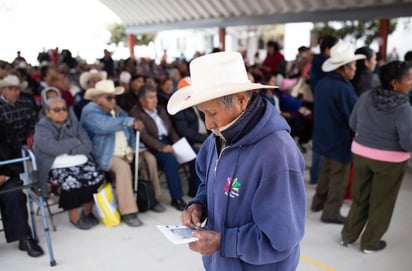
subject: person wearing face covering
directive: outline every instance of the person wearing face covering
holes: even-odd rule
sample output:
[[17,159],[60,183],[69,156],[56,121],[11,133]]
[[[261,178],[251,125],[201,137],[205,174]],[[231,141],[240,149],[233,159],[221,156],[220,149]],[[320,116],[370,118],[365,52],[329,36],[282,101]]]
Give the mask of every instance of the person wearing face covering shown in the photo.
[[191,62],[190,67],[192,84],[181,89],[172,95],[168,103],[168,112],[172,115],[191,106],[197,106],[198,110],[205,114],[206,128],[214,132],[204,141],[196,159],[196,172],[202,181],[195,196],[187,205],[181,216],[181,222],[194,230],[192,236],[199,239],[189,244],[190,249],[202,255],[203,265],[207,271],[223,270],[228,271],[252,270],[256,271],[267,270],[296,271],[300,254],[300,242],[303,238],[306,212],[306,199],[303,176],[304,164],[302,154],[290,135],[290,128],[284,119],[270,103],[256,94],[253,90],[276,87],[252,83],[248,79],[241,53],[233,52],[218,52],[197,58]]

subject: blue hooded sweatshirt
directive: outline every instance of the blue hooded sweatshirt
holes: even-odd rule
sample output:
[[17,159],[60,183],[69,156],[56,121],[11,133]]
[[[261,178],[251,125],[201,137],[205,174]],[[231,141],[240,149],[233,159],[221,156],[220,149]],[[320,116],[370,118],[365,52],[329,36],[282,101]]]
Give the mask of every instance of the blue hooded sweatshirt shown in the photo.
[[[251,129],[233,143],[225,146],[219,154],[216,145],[216,139],[213,134],[207,138],[198,154],[196,168],[202,182],[199,188],[197,195],[189,204],[200,203],[207,212],[205,216],[207,220],[206,227],[210,230],[221,233],[220,250],[209,256],[203,256],[204,268],[209,271],[223,270],[228,271],[252,270],[257,271],[290,271],[295,270],[299,262],[300,250],[300,242],[303,237],[306,212],[306,199],[303,176],[304,170],[304,163],[301,153],[289,134],[290,128],[284,119],[269,102],[260,100],[263,116],[256,121]],[[255,114],[248,109],[244,114],[233,126],[243,127],[249,125],[243,120],[248,119],[248,114]]]

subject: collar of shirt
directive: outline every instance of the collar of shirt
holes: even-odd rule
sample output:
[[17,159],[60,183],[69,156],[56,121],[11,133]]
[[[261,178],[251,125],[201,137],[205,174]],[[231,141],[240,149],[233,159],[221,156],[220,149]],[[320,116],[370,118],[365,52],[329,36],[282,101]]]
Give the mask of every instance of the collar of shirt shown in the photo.
[[156,109],[152,112],[143,108],[144,111],[154,120],[158,130],[158,135],[160,139],[162,136],[166,136],[168,135],[168,131],[163,121],[159,115],[157,109]]

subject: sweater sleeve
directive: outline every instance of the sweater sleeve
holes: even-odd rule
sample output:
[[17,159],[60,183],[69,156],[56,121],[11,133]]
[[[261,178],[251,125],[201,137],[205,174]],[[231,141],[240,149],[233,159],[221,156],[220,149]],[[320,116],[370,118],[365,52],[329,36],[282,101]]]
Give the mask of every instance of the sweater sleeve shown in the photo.
[[360,98],[355,105],[353,111],[351,113],[349,121],[349,125],[353,132],[354,131],[356,133],[358,119],[357,121],[357,114],[360,102],[361,102]]
[[[189,202],[188,206],[194,203],[197,203],[203,206],[203,210],[207,211],[207,181],[208,167],[212,166],[210,162],[212,154],[211,152],[214,148],[213,143],[213,136],[212,136],[206,140],[204,144],[201,148],[196,158],[196,172],[201,181],[196,196]],[[202,220],[203,220],[207,217],[207,213],[203,213]]]
[[398,132],[399,140],[399,145],[405,150],[411,153],[412,149],[412,107],[408,104],[404,106],[403,107],[400,113],[396,119],[395,117],[395,124]]
[[129,127],[133,124],[134,118],[126,116],[121,116],[114,118],[107,114],[91,110],[87,111],[83,110],[81,118],[81,123],[86,130],[91,131],[95,134],[111,134],[121,130],[125,127]]

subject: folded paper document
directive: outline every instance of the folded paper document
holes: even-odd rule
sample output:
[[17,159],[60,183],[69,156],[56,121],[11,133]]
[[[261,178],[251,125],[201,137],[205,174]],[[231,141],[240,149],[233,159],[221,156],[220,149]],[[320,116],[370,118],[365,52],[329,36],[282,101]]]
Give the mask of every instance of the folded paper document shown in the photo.
[[175,156],[179,164],[182,164],[190,161],[196,158],[196,153],[195,153],[185,137],[184,137],[180,139],[180,140],[173,144],[173,148]]
[[197,241],[199,239],[197,238],[192,236],[193,229],[190,228],[185,226],[179,225],[157,225],[157,228],[162,232],[165,237],[173,243],[176,244],[183,244]]

